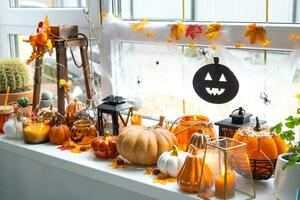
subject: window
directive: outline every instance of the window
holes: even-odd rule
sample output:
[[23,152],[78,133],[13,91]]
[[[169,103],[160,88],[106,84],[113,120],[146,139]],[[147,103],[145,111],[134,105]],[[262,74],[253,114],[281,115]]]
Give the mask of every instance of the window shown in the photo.
[[[215,112],[215,116],[211,116],[212,110],[208,111],[207,106],[201,102],[196,95],[182,94],[176,94],[176,88],[190,84],[192,76],[185,65],[173,68],[176,72],[172,72],[172,67],[177,63],[168,56],[172,55],[169,49],[164,49],[166,45],[165,41],[170,25],[178,20],[182,20],[189,24],[191,20],[204,25],[217,21],[222,23],[229,39],[222,42],[229,53],[261,71],[263,65],[276,68],[273,64],[279,63],[290,56],[295,45],[288,38],[289,34],[299,31],[299,27],[294,24],[299,22],[297,1],[288,1],[282,2],[277,0],[253,1],[246,1],[230,0],[225,2],[220,0],[204,1],[183,0],[175,1],[149,1],[145,0],[137,1],[133,0],[121,1],[105,1],[103,8],[104,13],[111,11],[123,21],[111,19],[104,27],[103,46],[107,48],[101,57],[104,70],[112,81],[103,80],[103,94],[113,93],[131,98],[142,99],[143,106],[140,112],[147,115],[165,114],[169,118],[174,118],[179,115],[196,113],[207,114],[214,120],[226,117],[236,108],[225,105],[218,107],[220,111]],[[272,44],[266,50],[258,46],[246,46],[241,49],[235,49],[234,44],[238,41],[248,44],[247,40],[242,36],[248,22],[268,23],[263,24],[271,34]],[[200,50],[209,49],[210,44],[203,40],[196,41],[199,46],[192,51],[188,47],[188,41],[180,41],[178,48],[183,54],[186,59],[193,59],[194,64],[191,68],[199,68],[202,61]],[[130,24],[142,18],[148,18],[151,22],[151,29],[157,36],[150,39],[138,33],[133,33],[130,28]],[[299,70],[297,70],[293,79],[292,90],[288,96],[296,94],[298,89],[299,75]],[[258,108],[254,108],[254,113],[263,118],[268,107],[263,105],[262,100],[257,113]],[[292,99],[288,109],[289,114],[296,111],[296,99]],[[240,106],[238,102],[234,102],[236,107]],[[272,97],[274,105],[277,99]],[[256,106],[251,104],[250,109]]]
[[[96,25],[99,23],[99,2],[95,1],[77,0],[55,0],[51,1],[45,0],[9,0],[0,2],[0,46],[0,57],[19,57],[23,60],[26,60],[29,56],[31,52],[31,47],[28,43],[24,43],[23,40],[28,38],[30,34],[35,32],[38,22],[44,19],[47,14],[51,25],[72,24],[76,24],[79,28],[79,32],[83,33],[88,36],[90,34],[89,29],[89,24],[84,13],[85,9],[89,9],[92,20]],[[74,63],[70,54],[70,50],[68,49],[68,55],[69,79],[71,83],[71,93],[74,97],[85,98],[85,90],[82,70],[77,68]],[[56,93],[56,68],[55,51],[51,57],[47,53],[44,58],[42,82],[42,90],[49,90]],[[94,67],[99,65],[99,48],[95,41],[96,40],[91,40],[93,50],[90,54],[91,60]],[[75,59],[80,58],[79,49],[74,48]]]

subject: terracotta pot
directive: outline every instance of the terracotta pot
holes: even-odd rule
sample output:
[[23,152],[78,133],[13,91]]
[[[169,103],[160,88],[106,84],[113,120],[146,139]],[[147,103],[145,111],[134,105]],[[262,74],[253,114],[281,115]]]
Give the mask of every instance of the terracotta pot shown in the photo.
[[[31,103],[33,99],[33,91],[31,90],[29,91],[17,93],[10,93],[9,96],[8,100],[8,104],[15,102],[17,102],[17,99],[23,97],[27,97]],[[5,95],[5,93],[1,93],[0,96],[0,104],[2,104],[3,105],[6,93]]]
[[289,153],[285,153],[287,154],[282,154],[278,157],[275,171],[274,186],[274,193],[276,197],[283,200],[288,199],[297,199],[297,193],[300,187],[300,180],[299,176],[300,172],[300,162],[297,162],[295,166],[289,166],[284,170],[283,171],[282,166],[287,162],[286,158],[291,154]]
[[30,118],[31,116],[32,110],[32,106],[31,105],[27,107],[24,108],[17,105],[14,106],[14,110],[15,114],[18,110],[20,110],[24,111],[24,115],[25,113],[24,117]]

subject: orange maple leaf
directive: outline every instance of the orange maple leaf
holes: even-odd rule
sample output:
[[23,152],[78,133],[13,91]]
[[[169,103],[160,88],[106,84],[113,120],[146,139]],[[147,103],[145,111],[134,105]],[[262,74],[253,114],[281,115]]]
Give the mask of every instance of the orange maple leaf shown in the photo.
[[212,41],[218,39],[221,33],[222,27],[223,26],[218,23],[214,23],[216,24],[209,24],[207,28],[207,32],[206,30],[205,34],[209,41]]
[[255,44],[257,42],[261,42],[263,44],[265,43],[267,39],[266,38],[267,32],[265,28],[261,26],[257,26],[256,23],[255,23],[248,25],[248,26],[244,34],[244,36],[249,38],[250,44]]
[[177,41],[181,39],[180,38],[184,36],[186,32],[186,29],[184,24],[180,21],[178,23],[171,26],[170,34],[170,38],[173,39],[174,37]]

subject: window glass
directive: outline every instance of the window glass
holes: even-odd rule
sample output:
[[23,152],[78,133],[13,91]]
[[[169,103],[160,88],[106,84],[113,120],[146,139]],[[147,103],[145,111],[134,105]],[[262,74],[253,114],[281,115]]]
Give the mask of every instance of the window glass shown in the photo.
[[86,7],[86,0],[11,0],[11,7],[22,8],[75,8]]
[[216,22],[214,21],[223,22],[265,22],[267,21],[273,23],[299,23],[300,19],[300,15],[298,13],[300,9],[300,3],[296,0],[242,0],[195,0],[151,0],[153,1],[145,0],[121,0],[119,6],[119,11],[123,19],[132,19],[130,20],[145,18],[157,20],[180,20],[184,18],[187,21],[209,21]]
[[[139,111],[145,115],[156,116],[162,113],[170,119],[174,119],[183,114],[204,114],[209,116],[214,120],[228,116],[235,107],[241,105],[251,104],[241,96],[241,91],[239,92],[240,97],[236,98],[231,102],[217,107],[219,110],[213,110],[209,108],[216,108],[216,106],[208,104],[199,98],[194,91],[192,84],[193,77],[196,71],[202,66],[212,62],[212,57],[204,58],[209,54],[211,50],[207,48],[196,48],[192,50],[188,47],[184,47],[182,55],[178,54],[178,49],[169,47],[165,45],[157,45],[126,43],[122,43],[121,52],[114,58],[117,60],[114,66],[114,70],[115,79],[113,83],[116,90],[117,94],[130,99],[136,99],[141,100],[142,107]],[[265,59],[267,59],[267,64],[282,62],[289,54],[285,52],[279,52],[259,50],[233,49],[229,49],[229,53],[254,67],[251,71],[264,65]],[[257,93],[256,97],[256,104],[258,101],[263,110],[256,109],[248,111],[257,112],[254,114],[260,114],[264,112],[263,101],[259,97],[262,88],[260,84],[257,92],[254,88],[251,94]],[[292,86],[292,96],[294,96],[299,88],[299,71],[297,70]],[[294,98],[288,108],[289,113],[294,113],[297,107],[296,100]],[[240,79],[248,75],[244,73],[237,78]],[[254,85],[257,83],[253,82],[248,84]],[[249,105],[249,107],[256,107],[256,105]],[[190,51],[196,51],[193,55]],[[268,90],[268,92],[274,92],[274,90]],[[205,51],[206,56],[202,55]],[[236,67],[245,67],[236,65]],[[256,76],[252,74],[248,76]]]

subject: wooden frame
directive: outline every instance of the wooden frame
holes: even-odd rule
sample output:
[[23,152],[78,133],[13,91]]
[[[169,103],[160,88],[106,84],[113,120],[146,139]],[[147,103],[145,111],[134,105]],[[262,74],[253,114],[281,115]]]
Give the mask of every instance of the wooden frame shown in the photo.
[[[67,47],[79,47],[82,63],[82,68],[85,80],[85,83],[87,98],[90,99],[92,98],[91,81],[89,77],[90,73],[90,69],[88,59],[88,44],[86,38],[82,37],[77,37],[78,35],[77,31],[79,27],[75,26],[61,26],[59,27],[51,27],[54,31],[51,33],[56,36],[51,38],[53,44],[56,51],[57,75],[57,92],[58,100],[57,104],[58,108],[58,112],[62,115],[66,114],[65,113],[65,89],[59,85],[59,80],[63,79],[68,83],[68,76],[67,53]],[[34,83],[33,102],[33,111],[38,107],[40,100],[41,81],[42,69],[42,65],[43,59],[38,59],[35,63]]]

